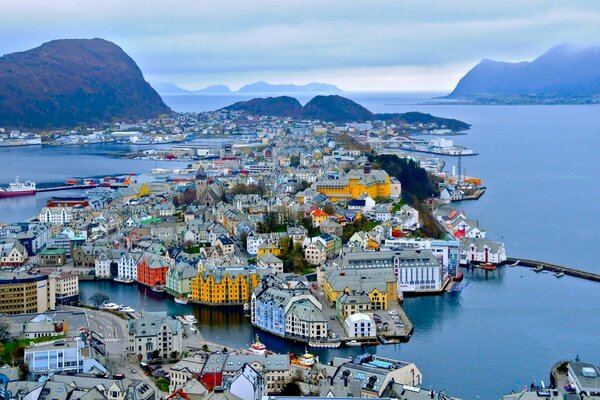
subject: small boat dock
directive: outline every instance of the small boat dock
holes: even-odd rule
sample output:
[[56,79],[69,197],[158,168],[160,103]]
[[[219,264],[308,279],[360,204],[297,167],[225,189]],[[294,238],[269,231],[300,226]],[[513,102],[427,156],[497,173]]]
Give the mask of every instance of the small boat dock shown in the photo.
[[512,264],[529,268],[535,271],[550,271],[558,274],[563,273],[567,275],[592,281],[600,282],[600,274],[590,272],[558,265],[539,261],[523,259],[512,258],[508,257],[506,263],[512,266]]

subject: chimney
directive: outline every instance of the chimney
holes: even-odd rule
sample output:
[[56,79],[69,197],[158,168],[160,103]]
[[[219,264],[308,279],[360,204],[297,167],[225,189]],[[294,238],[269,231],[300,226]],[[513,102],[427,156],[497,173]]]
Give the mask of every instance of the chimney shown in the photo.
[[369,161],[367,161],[364,166],[364,167],[363,171],[365,175],[366,175],[370,174],[371,170],[371,165]]
[[344,387],[347,387],[348,385],[348,378],[346,377],[344,377]]

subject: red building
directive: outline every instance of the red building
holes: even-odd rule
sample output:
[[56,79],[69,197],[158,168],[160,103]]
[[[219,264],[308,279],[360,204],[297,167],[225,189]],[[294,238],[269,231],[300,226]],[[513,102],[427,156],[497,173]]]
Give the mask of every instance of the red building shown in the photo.
[[137,279],[139,283],[152,287],[166,284],[166,278],[167,272],[170,266],[170,260],[159,256],[143,256],[137,266]]

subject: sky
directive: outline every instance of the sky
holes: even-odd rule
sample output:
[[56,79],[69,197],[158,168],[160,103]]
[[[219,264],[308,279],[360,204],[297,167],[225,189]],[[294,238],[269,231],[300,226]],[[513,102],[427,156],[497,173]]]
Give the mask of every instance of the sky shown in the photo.
[[235,89],[245,84],[260,80],[276,83],[292,83],[327,82],[351,91],[450,91],[467,71],[483,58],[508,61],[532,60],[556,44],[600,45],[600,1],[450,1],[243,1],[170,1],[78,0],[28,1],[0,0],[2,12],[0,27],[0,54],[30,49],[52,39],[101,37],[120,45],[138,64],[149,82],[173,82],[184,88],[195,89],[214,84],[226,84]]

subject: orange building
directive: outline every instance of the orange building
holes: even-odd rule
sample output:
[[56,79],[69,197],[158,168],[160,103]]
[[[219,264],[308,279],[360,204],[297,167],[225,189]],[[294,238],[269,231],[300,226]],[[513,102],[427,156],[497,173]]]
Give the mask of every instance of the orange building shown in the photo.
[[159,285],[165,285],[166,283],[167,272],[172,263],[168,257],[163,257],[152,255],[148,255],[141,258],[141,259],[137,266],[137,279],[139,283],[153,287]]

